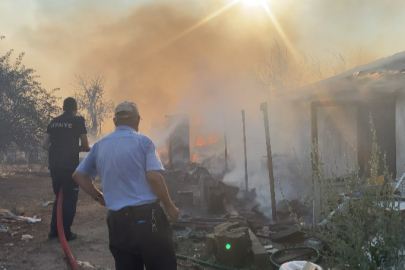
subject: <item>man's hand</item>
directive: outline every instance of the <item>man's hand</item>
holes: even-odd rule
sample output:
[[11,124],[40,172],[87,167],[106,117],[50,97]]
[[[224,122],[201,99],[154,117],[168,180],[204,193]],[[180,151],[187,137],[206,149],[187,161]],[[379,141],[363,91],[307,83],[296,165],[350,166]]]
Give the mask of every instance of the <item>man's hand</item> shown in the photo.
[[[92,180],[89,175],[83,174],[77,171],[76,170],[72,176],[73,180],[84,190],[84,192],[91,196],[93,199],[97,197],[101,194],[102,194],[102,192],[96,188]],[[103,196],[99,196],[99,200],[100,205],[105,206],[105,201]]]
[[49,151],[50,145],[50,134],[46,133],[44,135],[43,141],[42,139],[41,145],[42,149],[46,151]]
[[166,209],[170,217],[170,221],[172,222],[176,222],[178,220],[179,214],[179,209],[173,204],[172,206]]
[[80,150],[83,152],[89,152],[90,150],[88,139],[86,134],[81,134],[80,137],[80,146],[81,144]]
[[159,172],[155,171],[148,171],[147,174],[147,179],[153,191],[158,197],[162,202],[166,209],[170,217],[172,222],[176,222],[178,219],[179,215],[179,211],[178,209],[173,203],[168,192],[168,190],[163,177]]

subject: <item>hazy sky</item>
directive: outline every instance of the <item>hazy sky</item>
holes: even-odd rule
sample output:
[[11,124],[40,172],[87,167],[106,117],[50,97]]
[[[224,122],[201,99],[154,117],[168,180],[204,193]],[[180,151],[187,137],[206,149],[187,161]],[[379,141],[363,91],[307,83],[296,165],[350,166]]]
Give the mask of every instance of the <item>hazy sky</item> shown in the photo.
[[[0,54],[10,49],[26,53],[24,64],[36,70],[45,89],[61,87],[60,95],[65,97],[73,92],[74,74],[86,74],[90,76],[102,71],[107,77],[107,96],[117,102],[130,99],[136,101],[144,112],[148,113],[147,121],[154,121],[163,115],[183,111],[198,115],[212,114],[212,107],[222,107],[221,102],[232,94],[232,105],[251,103],[257,104],[257,100],[244,92],[248,89],[264,90],[245,73],[259,64],[273,40],[284,40],[262,6],[251,6],[238,3],[207,22],[193,29],[201,20],[230,3],[231,0],[158,0],[143,1],[139,0],[58,0],[0,0],[0,36],[7,37],[0,42]],[[293,50],[300,55],[314,56],[327,63],[331,51],[336,51],[348,57],[355,57],[361,48],[364,62],[392,55],[405,49],[405,37],[403,29],[405,22],[405,0],[268,0],[267,5],[278,21]],[[204,101],[210,107],[200,105]]]

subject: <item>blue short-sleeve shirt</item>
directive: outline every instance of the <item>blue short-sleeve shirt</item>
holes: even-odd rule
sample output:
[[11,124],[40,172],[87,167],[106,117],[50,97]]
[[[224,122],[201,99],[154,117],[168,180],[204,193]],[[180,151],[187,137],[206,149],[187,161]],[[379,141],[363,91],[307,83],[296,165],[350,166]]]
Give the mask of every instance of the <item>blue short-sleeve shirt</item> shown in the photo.
[[107,209],[116,211],[126,206],[134,206],[158,202],[158,198],[151,188],[147,180],[146,171],[164,170],[162,164],[158,156],[154,145],[150,138],[144,135],[139,134],[133,129],[127,126],[118,126],[115,131],[102,139],[93,146],[89,154],[78,167],[76,170],[81,173],[88,175],[94,178],[98,175],[101,177],[104,197]]

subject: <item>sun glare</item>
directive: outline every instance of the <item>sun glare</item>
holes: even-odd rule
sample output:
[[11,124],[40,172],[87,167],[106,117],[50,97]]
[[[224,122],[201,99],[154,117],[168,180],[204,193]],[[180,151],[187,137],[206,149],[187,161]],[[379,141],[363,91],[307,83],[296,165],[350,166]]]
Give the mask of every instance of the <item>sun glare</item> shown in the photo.
[[248,6],[257,6],[261,5],[265,3],[265,0],[240,0],[242,3]]

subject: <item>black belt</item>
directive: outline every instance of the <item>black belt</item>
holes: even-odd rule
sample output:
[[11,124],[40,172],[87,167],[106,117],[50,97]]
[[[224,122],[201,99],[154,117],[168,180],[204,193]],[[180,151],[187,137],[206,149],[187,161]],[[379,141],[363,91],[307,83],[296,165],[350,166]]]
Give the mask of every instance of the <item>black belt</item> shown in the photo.
[[159,203],[160,202],[156,202],[154,203],[146,204],[134,206],[127,206],[123,208],[126,208],[133,209],[148,208],[146,207],[160,206]]
[[160,206],[160,202],[157,202],[153,203],[145,204],[133,206],[126,206],[118,210],[109,210],[112,212],[124,212],[128,210],[136,210],[140,209],[153,207]]

